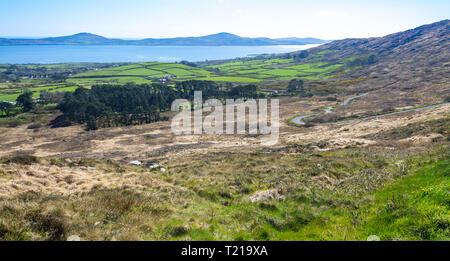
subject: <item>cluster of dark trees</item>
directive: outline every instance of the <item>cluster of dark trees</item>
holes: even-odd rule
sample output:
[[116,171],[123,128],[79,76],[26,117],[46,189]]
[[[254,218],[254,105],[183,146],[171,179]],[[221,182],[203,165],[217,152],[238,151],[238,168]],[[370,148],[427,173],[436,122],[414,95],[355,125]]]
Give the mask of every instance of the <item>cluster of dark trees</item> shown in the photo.
[[192,62],[186,61],[181,61],[180,64],[181,64],[193,67],[197,67],[197,64]]
[[16,108],[21,107],[21,108],[23,112],[27,112],[33,109],[34,105],[33,99],[32,96],[32,92],[26,90],[23,94],[19,95],[17,99],[16,100],[16,104],[5,101],[0,101],[0,116],[4,116],[8,117],[11,116],[13,111],[17,112]]
[[55,91],[57,92],[52,92],[42,91],[41,93],[40,91],[39,102],[43,104],[49,104],[51,103],[56,104],[54,103],[58,104],[62,101],[66,92],[61,92]]
[[8,102],[0,101],[0,116],[4,116],[9,117],[14,107],[14,105]]
[[234,86],[230,83],[222,84],[216,82],[210,81],[192,80],[187,81],[177,82],[175,87],[178,98],[193,99],[195,91],[202,91],[203,97],[205,98],[228,99],[235,99],[242,98],[240,99],[260,98],[264,96],[263,94],[257,92],[257,86],[252,84],[248,85],[242,85]]
[[0,72],[0,82],[5,82],[10,80],[13,81],[15,80],[15,76],[14,79],[9,77],[10,76],[3,72]]
[[166,104],[170,95],[164,95],[166,91],[170,91],[168,87],[160,86],[162,88],[153,88],[149,85],[126,85],[122,86],[106,85],[100,86],[93,86],[92,89],[78,88],[74,93],[66,93],[62,102],[57,106],[64,114],[67,120],[79,123],[87,123],[87,129],[94,129],[124,125],[131,125],[141,123],[148,123],[160,120],[159,112],[163,108],[167,108]]
[[284,55],[284,56],[281,57],[284,59],[289,59],[300,60],[308,57],[309,56],[309,52],[306,50],[305,50],[301,51],[301,52],[297,54],[293,54],[289,53]]
[[307,84],[301,79],[294,79],[289,82],[286,91],[292,95],[296,95],[302,97],[311,97],[315,95],[320,95],[334,93],[336,92],[335,88],[332,86],[327,85],[326,82],[316,81],[311,81]]
[[288,92],[304,92],[304,81],[300,79],[294,79],[289,82],[287,89]]
[[16,105],[20,107],[22,107],[22,111],[27,112],[34,108],[33,98],[32,95],[33,95],[31,91],[25,91],[24,93],[19,96],[18,97],[16,100]]
[[376,55],[374,54],[369,54],[369,55],[361,57],[358,57],[352,60],[348,61],[346,65],[349,67],[353,67],[369,65],[374,64],[376,61]]
[[178,82],[175,86],[171,86],[159,84],[150,84],[137,85],[133,84],[119,85],[105,85],[93,86],[91,89],[79,88],[73,93],[66,93],[62,101],[57,107],[64,113],[65,118],[70,121],[80,123],[86,123],[89,130],[107,127],[134,125],[144,124],[168,119],[160,116],[160,113],[169,110],[172,103],[175,99],[184,99],[193,100],[195,91],[203,91],[203,99],[214,98],[257,98],[256,85],[239,86],[233,87],[230,83],[223,86],[211,81],[203,81],[193,80],[191,81]]

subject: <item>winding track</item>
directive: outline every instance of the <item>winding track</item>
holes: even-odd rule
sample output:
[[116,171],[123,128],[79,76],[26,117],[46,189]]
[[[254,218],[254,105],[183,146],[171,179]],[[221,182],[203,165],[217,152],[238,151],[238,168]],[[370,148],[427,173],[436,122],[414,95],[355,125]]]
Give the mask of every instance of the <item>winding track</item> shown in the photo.
[[[450,104],[450,102],[447,102],[443,103],[437,104],[416,108],[410,109],[383,114],[371,116],[356,119],[346,120],[337,122],[333,122],[330,124],[337,123],[346,123],[358,120],[362,120],[373,119],[403,113],[415,111],[419,111],[431,108],[439,107],[448,104]],[[295,117],[291,122],[297,125],[303,125],[307,124],[303,121],[303,119],[308,118],[314,116],[320,115],[320,113],[315,113],[317,114],[312,114]],[[348,104],[353,100],[364,96],[368,94],[369,93],[365,93],[363,94],[351,97],[345,100],[340,104],[337,106],[343,106]],[[330,113],[334,110],[335,107],[331,106],[325,109],[325,114]]]
[[[302,121],[303,119],[318,115],[321,113],[317,113],[315,114],[311,114],[300,116],[297,117],[292,120],[293,123],[299,125],[305,125],[306,123]],[[346,105],[356,98],[362,97],[368,94],[369,93],[366,93],[359,95],[348,98],[345,100],[340,104],[337,106],[342,106]],[[327,114],[332,112],[334,110],[334,106],[330,106],[325,109],[325,113]]]

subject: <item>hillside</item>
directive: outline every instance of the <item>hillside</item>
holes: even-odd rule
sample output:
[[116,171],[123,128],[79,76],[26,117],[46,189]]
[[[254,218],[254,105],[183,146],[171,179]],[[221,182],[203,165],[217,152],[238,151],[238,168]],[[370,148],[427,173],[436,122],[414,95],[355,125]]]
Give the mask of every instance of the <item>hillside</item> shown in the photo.
[[12,39],[0,38],[0,45],[74,45],[133,45],[156,46],[163,46],[167,45],[174,46],[257,46],[280,45],[294,45],[321,44],[328,41],[312,38],[282,38],[278,39],[262,38],[252,38],[242,37],[228,33],[221,33],[198,37],[184,37],[157,39],[152,38],[139,40],[132,40],[112,39],[97,35],[88,33],[80,33],[75,35],[58,37],[35,39]]
[[[67,80],[69,84],[89,87],[94,84],[108,83],[123,84],[128,82],[143,83],[159,82],[160,78],[169,75],[172,81],[182,81],[191,79],[241,83],[260,83],[263,89],[284,89],[287,85],[287,81],[294,79],[302,79],[312,88],[326,94],[352,94],[371,92],[371,94],[351,104],[360,108],[359,113],[368,114],[398,109],[428,105],[442,102],[450,97],[448,85],[450,60],[449,19],[403,32],[376,38],[338,40],[309,50],[304,58],[301,51],[270,57],[247,58],[199,63],[194,67],[189,64],[176,64],[152,62],[89,71],[75,75]],[[85,34],[77,36],[79,42],[88,41],[102,41],[107,38]],[[5,91],[4,100],[16,99],[17,92],[12,93],[9,89],[15,87],[9,86]],[[340,107],[336,112],[346,116],[353,116],[355,110],[346,111]],[[214,38],[240,39],[239,37],[228,34],[217,34]],[[58,38],[52,41],[64,41]]]
[[[64,240],[76,238],[83,241],[94,240],[200,240],[272,241],[289,240],[366,240],[375,238],[386,241],[431,240],[450,241],[450,213],[448,197],[450,190],[450,103],[443,103],[449,93],[449,20],[380,38],[341,40],[309,50],[272,57],[261,57],[199,63],[170,63],[43,65],[0,66],[0,72],[41,72],[52,76],[73,71],[68,79],[34,78],[0,84],[0,99],[12,100],[27,87],[35,97],[42,91],[73,91],[76,87],[108,83],[113,86],[79,90],[73,95],[63,94],[71,106],[56,106],[57,95],[52,100],[40,99],[30,111],[17,109],[0,114],[0,240]],[[177,136],[171,131],[174,112],[160,109],[170,104],[162,99],[183,90],[187,99],[197,85],[177,82],[192,79],[232,82],[234,84],[201,82],[215,91],[251,90],[270,95],[278,91],[280,126],[278,144],[271,146],[261,146],[262,134],[210,135],[206,134]],[[68,122],[60,121],[67,108],[91,122],[107,114],[105,128],[87,131],[81,120]],[[158,114],[170,120],[149,123],[133,116],[146,111],[159,104]],[[78,41],[104,41],[102,38],[84,35]],[[128,82],[154,84],[168,79],[168,88],[159,84],[137,86]],[[294,123],[299,117],[308,124]],[[235,120],[245,122],[247,117],[239,117]],[[286,87],[296,82],[295,90]],[[204,118],[210,117],[205,107]],[[107,101],[110,109],[103,109]],[[239,92],[239,97],[249,97]]]
[[[417,28],[377,38],[340,40],[317,47],[310,50],[310,56],[302,61],[307,63],[315,60],[314,54],[322,53],[321,60],[325,62],[333,63],[337,61],[347,60],[347,64],[353,64],[356,68],[341,76],[332,80],[336,82],[347,79],[362,79],[351,84],[345,85],[345,91],[364,92],[371,91],[398,105],[418,105],[422,103],[431,103],[440,101],[446,97],[450,97],[450,90],[448,84],[450,76],[450,20],[445,20],[433,24],[421,26]],[[367,61],[368,56],[372,56],[372,61]],[[399,95],[390,95],[395,93]]]

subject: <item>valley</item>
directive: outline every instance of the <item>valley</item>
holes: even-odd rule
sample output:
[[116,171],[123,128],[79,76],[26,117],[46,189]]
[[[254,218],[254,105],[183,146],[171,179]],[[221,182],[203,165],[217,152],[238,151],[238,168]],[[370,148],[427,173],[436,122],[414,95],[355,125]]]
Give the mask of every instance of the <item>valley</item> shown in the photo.
[[[374,234],[382,240],[449,240],[450,142],[450,115],[449,54],[450,20],[445,21],[378,38],[338,40],[311,49],[290,53],[220,61],[167,63],[158,62],[107,64],[0,65],[0,73],[10,78],[0,83],[0,101],[14,102],[21,94],[31,91],[36,104],[32,110],[26,112],[17,107],[7,115],[0,114],[0,240],[65,240],[73,234],[84,240],[273,240],[366,240]],[[148,124],[135,124],[138,120],[126,124],[86,130],[92,118],[88,113],[108,104],[110,110],[98,117],[125,115],[130,111],[113,111],[147,95],[152,99],[163,93],[191,99],[191,86],[200,86],[212,97],[223,99],[244,93],[245,97],[279,99],[280,135],[277,145],[261,146],[260,139],[265,135],[189,135],[177,136],[172,133],[170,120],[157,120]],[[67,97],[82,99],[70,101],[79,107],[93,107],[67,125],[55,127],[55,120],[67,116],[60,106]],[[137,113],[157,112],[161,119],[172,119],[175,115],[161,97],[157,109],[146,103]],[[110,88],[139,93],[111,106],[106,85]],[[110,96],[124,97],[121,92],[111,91]],[[22,75],[15,81],[11,81],[11,74]],[[30,75],[46,75],[31,79]]]

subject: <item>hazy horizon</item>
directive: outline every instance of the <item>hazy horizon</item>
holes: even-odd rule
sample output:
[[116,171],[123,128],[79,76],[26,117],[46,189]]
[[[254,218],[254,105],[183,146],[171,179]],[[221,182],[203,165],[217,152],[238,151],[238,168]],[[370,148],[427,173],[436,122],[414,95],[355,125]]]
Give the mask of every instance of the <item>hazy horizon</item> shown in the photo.
[[[48,36],[6,36],[0,35],[0,38],[15,39],[39,39],[57,37],[64,37],[87,33],[87,34],[91,34],[101,36],[112,39],[133,40],[137,40],[150,39],[148,38],[137,38],[115,37],[107,37],[103,35],[98,34],[89,32],[79,32],[72,34],[68,35]],[[214,35],[222,33],[227,33],[235,35],[238,35],[236,34],[229,32],[218,32],[212,34],[196,36],[181,36],[182,37],[200,37],[205,36]],[[286,37],[281,37],[271,38],[273,39],[294,38],[311,38],[318,39],[320,38],[310,37],[302,37],[288,36],[284,36]],[[163,37],[166,38],[174,38],[181,37],[179,36],[175,36],[171,37]],[[319,39],[322,40],[337,40],[335,39]],[[248,36],[239,35],[238,36],[242,37],[246,37]],[[164,39],[158,37],[153,39]]]
[[431,2],[415,0],[411,1],[400,0],[394,3],[386,0],[376,2],[362,1],[357,4],[348,0],[338,2],[329,0],[313,3],[308,1],[280,0],[276,2],[265,0],[257,1],[217,0],[212,1],[198,0],[185,1],[167,0],[146,1],[142,0],[131,0],[126,2],[115,0],[86,1],[88,0],[67,1],[45,0],[40,1],[26,0],[5,0],[0,2],[0,36],[10,38],[38,38],[73,35],[82,32],[86,32],[110,38],[133,39],[201,36],[225,32],[245,37],[267,37],[272,38],[295,37],[301,38],[308,37],[330,40],[348,38],[376,37],[409,29],[447,19],[450,12],[450,3],[440,0]]

